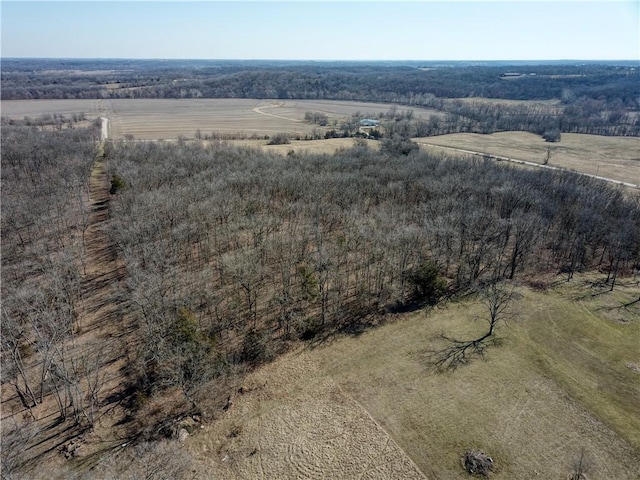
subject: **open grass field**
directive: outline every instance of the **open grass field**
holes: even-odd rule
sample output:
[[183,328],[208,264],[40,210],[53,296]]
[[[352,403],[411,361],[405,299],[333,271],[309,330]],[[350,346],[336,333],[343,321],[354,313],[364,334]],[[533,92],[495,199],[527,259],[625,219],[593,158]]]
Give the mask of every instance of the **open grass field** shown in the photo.
[[206,470],[221,478],[237,479],[352,478],[396,478],[467,479],[459,459],[467,448],[476,447],[489,453],[496,463],[495,479],[565,479],[572,470],[572,462],[584,451],[590,479],[636,479],[640,460],[640,349],[640,303],[624,306],[640,296],[638,279],[625,279],[612,293],[597,284],[598,277],[591,275],[560,283],[544,293],[520,287],[521,297],[512,305],[513,318],[499,329],[500,344],[489,348],[485,357],[449,373],[435,373],[426,360],[428,350],[441,346],[440,333],[467,339],[484,330],[482,306],[474,298],[428,311],[420,311],[396,317],[395,321],[357,336],[348,336],[286,355],[248,377],[246,393],[235,397],[233,406],[222,418],[190,439],[186,446]]
[[[84,112],[89,119],[104,115],[110,119],[109,138],[120,139],[127,135],[146,140],[174,139],[180,136],[193,137],[197,129],[204,135],[214,132],[225,134],[268,135],[283,132],[302,135],[310,134],[316,129],[323,132],[327,129],[305,122],[304,115],[309,111],[325,113],[331,119],[339,120],[359,112],[364,115],[375,115],[388,111],[393,105],[387,104],[341,101],[269,100],[236,99],[116,99],[112,100],[30,100],[1,102],[2,115],[11,118],[37,117],[41,115],[57,113],[66,115]],[[434,110],[412,108],[415,118],[427,118],[441,113]],[[398,111],[408,110],[405,106],[396,105]]]
[[[253,148],[259,148],[268,152],[272,152],[284,155],[292,151],[299,153],[333,154],[340,149],[347,149],[354,146],[355,139],[351,138],[330,138],[332,139],[314,140],[291,140],[290,144],[274,145],[268,145],[268,140],[230,140],[228,143],[239,146],[245,146]],[[373,140],[364,140],[371,149],[380,149],[380,142]]]
[[513,158],[542,164],[546,158],[547,150],[551,146],[552,155],[548,165],[635,184],[640,184],[640,137],[612,137],[592,135],[563,133],[560,142],[554,143],[545,142],[540,136],[526,132],[500,132],[486,135],[480,134],[463,133],[413,139],[417,142],[435,147],[440,146],[460,149]]

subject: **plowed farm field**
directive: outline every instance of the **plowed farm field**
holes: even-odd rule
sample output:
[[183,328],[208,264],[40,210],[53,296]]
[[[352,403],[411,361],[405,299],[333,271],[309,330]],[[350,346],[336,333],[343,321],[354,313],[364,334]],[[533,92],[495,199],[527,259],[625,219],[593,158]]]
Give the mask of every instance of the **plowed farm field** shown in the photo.
[[[303,136],[319,129],[322,133],[328,128],[304,122],[305,112],[317,112],[326,114],[330,121],[343,119],[357,113],[367,116],[376,116],[387,111],[394,106],[389,104],[340,101],[270,100],[240,99],[115,99],[111,100],[40,100],[2,101],[2,116],[18,119],[56,113],[66,115],[77,113],[85,113],[88,119],[103,116],[109,118],[110,124],[109,138],[119,139],[128,134],[143,140],[175,139],[181,136],[192,138],[198,129],[203,137],[213,133],[225,135],[264,136],[282,132]],[[425,119],[442,113],[435,110],[412,108],[415,118]],[[398,112],[410,109],[405,106],[395,105]]]

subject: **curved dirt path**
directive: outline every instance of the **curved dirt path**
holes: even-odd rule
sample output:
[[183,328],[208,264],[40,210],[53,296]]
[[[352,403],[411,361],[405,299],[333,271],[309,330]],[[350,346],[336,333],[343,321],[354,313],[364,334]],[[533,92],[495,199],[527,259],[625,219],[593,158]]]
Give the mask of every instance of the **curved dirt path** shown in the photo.
[[268,108],[279,108],[283,105],[274,104],[269,105],[265,105],[252,108],[252,112],[267,116],[282,119],[295,123],[304,123],[302,120],[294,119],[287,117],[270,113],[265,112],[261,109]]

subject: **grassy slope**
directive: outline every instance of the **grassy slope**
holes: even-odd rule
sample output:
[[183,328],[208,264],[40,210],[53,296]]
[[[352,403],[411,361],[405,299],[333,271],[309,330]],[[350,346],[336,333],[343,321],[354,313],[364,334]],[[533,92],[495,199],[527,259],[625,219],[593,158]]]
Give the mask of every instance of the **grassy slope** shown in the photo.
[[[338,338],[326,344],[290,353],[252,374],[245,384],[259,386],[255,392],[236,397],[233,410],[190,441],[190,448],[206,470],[230,478],[255,478],[256,471],[265,478],[299,478],[301,465],[313,466],[314,478],[353,478],[356,471],[368,478],[400,478],[396,469],[408,467],[398,450],[386,452],[384,463],[379,461],[383,440],[371,419],[402,449],[429,479],[468,479],[460,465],[460,456],[469,447],[481,448],[492,455],[497,465],[495,479],[566,478],[579,451],[584,448],[590,463],[589,478],[635,479],[640,458],[640,374],[627,365],[640,363],[640,303],[622,309],[618,307],[639,297],[638,279],[622,282],[612,294],[592,285],[592,277],[575,277],[571,283],[562,282],[546,293],[521,288],[522,297],[513,305],[513,318],[499,329],[501,344],[488,350],[485,358],[450,373],[433,373],[425,359],[427,350],[440,345],[439,333],[466,338],[483,331],[483,308],[474,298],[429,311],[420,311],[398,317],[396,321],[353,337]],[[231,425],[242,425],[244,434],[231,441],[226,435]],[[301,451],[283,455],[282,445],[305,446]],[[251,456],[255,444],[260,448]],[[385,464],[390,471],[379,470]]]
[[[527,294],[524,303],[531,313],[526,325],[518,325],[513,335],[530,350],[532,360],[540,370],[551,377],[572,397],[592,411],[640,451],[640,375],[628,365],[640,363],[640,302],[624,309],[623,304],[634,300],[633,288],[623,288],[610,293],[607,288],[590,287],[588,283],[583,286],[572,284],[563,286],[562,291],[552,293],[544,299],[545,308],[537,307],[538,295]],[[573,297],[574,302],[566,301]]]
[[[509,326],[501,329],[502,345],[488,351],[486,358],[451,373],[437,374],[430,371],[425,361],[425,350],[436,345],[439,331],[465,338],[483,328],[482,322],[473,318],[483,313],[473,301],[455,304],[428,314],[419,312],[406,319],[355,338],[343,339],[317,353],[323,367],[346,392],[357,400],[377,419],[430,479],[466,478],[459,465],[459,458],[466,448],[476,446],[492,454],[498,465],[497,478],[534,478],[563,478],[569,471],[573,457],[583,448],[591,458],[593,478],[634,478],[633,464],[640,459],[640,375],[627,367],[627,363],[640,361],[638,309],[616,310],[614,321],[605,317],[614,311],[598,310],[604,306],[631,300],[639,289],[631,287],[598,297],[574,298],[585,289],[572,284],[546,294],[524,290],[523,297],[514,306],[515,315]],[[619,323],[622,318],[633,321]]]
[[552,153],[549,165],[593,175],[597,175],[621,181],[640,184],[640,139],[633,137],[611,137],[594,135],[563,133],[560,143],[547,143],[540,136],[526,132],[500,132],[492,134],[478,134],[462,133],[413,139],[421,143],[450,147],[508,157],[543,164],[547,154],[547,149],[551,147]]

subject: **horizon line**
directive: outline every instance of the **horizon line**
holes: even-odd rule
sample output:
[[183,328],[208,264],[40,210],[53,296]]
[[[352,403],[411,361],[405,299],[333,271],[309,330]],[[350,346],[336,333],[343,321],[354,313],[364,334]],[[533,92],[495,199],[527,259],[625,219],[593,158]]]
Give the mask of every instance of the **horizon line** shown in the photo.
[[278,62],[288,61],[301,62],[510,62],[508,61],[521,62],[529,61],[536,62],[636,62],[640,63],[640,59],[636,58],[616,58],[612,59],[600,58],[524,58],[518,59],[514,58],[508,59],[453,59],[449,58],[437,59],[391,59],[387,58],[369,59],[325,59],[303,58],[205,58],[191,57],[187,58],[173,57],[70,57],[63,56],[59,57],[35,56],[0,56],[0,61],[3,60],[142,60],[183,61],[183,60],[194,61],[252,61],[257,62],[261,61]]

